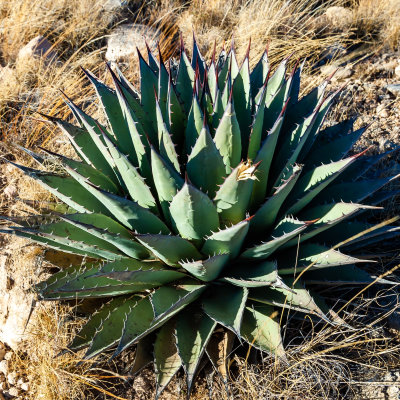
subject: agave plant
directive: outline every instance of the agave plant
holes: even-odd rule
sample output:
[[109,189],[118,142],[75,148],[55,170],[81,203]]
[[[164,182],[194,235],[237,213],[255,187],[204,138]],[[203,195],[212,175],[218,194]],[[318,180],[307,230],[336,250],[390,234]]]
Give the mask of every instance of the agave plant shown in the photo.
[[[201,360],[205,352],[215,365],[216,329],[231,333],[224,340],[231,343],[234,336],[262,351],[285,358],[278,315],[288,308],[331,324],[344,323],[308,285],[368,284],[375,279],[354,264],[367,261],[351,252],[396,233],[396,227],[386,226],[378,228],[354,218],[394,194],[390,192],[374,193],[393,178],[367,180],[359,178],[386,154],[345,156],[367,128],[352,131],[352,120],[331,127],[321,128],[338,92],[326,94],[329,78],[299,100],[302,66],[297,65],[287,74],[289,58],[284,59],[272,75],[266,51],[251,72],[249,65],[249,49],[240,68],[236,58],[233,41],[229,52],[223,49],[217,60],[214,51],[210,64],[206,63],[194,38],[191,62],[181,41],[179,65],[172,61],[166,67],[160,52],[158,59],[148,48],[148,63],[139,52],[140,94],[117,69],[107,66],[115,88],[110,88],[88,71],[83,71],[96,90],[106,118],[105,125],[94,119],[63,95],[78,125],[43,115],[50,122],[57,125],[69,139],[81,160],[71,159],[45,150],[45,155],[24,149],[41,165],[40,169],[27,168],[10,162],[51,192],[61,203],[24,201],[41,209],[42,214],[23,217],[4,217],[14,224],[2,230],[57,250],[89,257],[95,261],[69,267],[55,274],[35,288],[41,300],[104,298],[103,306],[94,313],[69,346],[72,351],[87,348],[84,359],[89,359],[111,348],[116,348],[113,358],[132,345],[137,345],[132,374],[154,361],[158,396],[182,365],[186,374],[189,396]],[[339,245],[350,254],[337,251]]]

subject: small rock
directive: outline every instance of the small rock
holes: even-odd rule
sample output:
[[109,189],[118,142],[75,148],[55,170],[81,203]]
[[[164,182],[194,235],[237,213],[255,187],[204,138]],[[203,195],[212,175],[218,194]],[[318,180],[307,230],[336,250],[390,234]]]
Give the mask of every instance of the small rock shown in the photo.
[[321,52],[320,57],[323,61],[321,65],[322,65],[328,60],[332,60],[333,58],[337,58],[338,56],[346,54],[346,50],[344,46],[343,46],[339,43],[334,43],[333,45],[329,46]]
[[395,74],[400,77],[400,65],[396,67],[395,70]]
[[390,61],[392,62],[383,63],[379,63],[374,67],[379,71],[385,71],[383,70],[390,71],[395,71],[395,70],[397,66],[398,65],[396,61]]
[[151,383],[148,377],[140,375],[136,377],[133,387],[134,387],[135,391],[140,392],[149,392],[147,391],[151,389]]
[[400,96],[400,84],[391,84],[384,87],[395,96]]
[[12,185],[8,185],[4,190],[4,194],[9,198],[13,198],[17,196],[18,193],[16,187]]
[[19,390],[15,387],[13,387],[5,391],[4,392],[5,397],[12,398],[18,397],[19,395]]
[[58,61],[57,55],[55,51],[51,49],[52,45],[44,36],[38,36],[33,39],[19,51],[18,56],[18,60],[21,61],[33,60],[39,57],[44,57],[47,62],[51,62]]
[[328,21],[329,22],[335,27],[343,27],[347,25],[351,24],[353,17],[353,13],[350,9],[339,6],[332,6],[334,7],[330,7],[326,10],[325,15]]
[[133,24],[131,23],[118,26],[107,40],[107,50],[105,58],[110,61],[115,61],[122,60],[132,55],[136,54],[136,47],[143,51],[145,48],[144,36],[152,51],[156,49],[156,44],[160,37],[160,31],[141,24]]
[[10,361],[13,355],[13,352],[9,351],[11,352],[7,352],[4,357],[4,359],[9,361],[9,359]]
[[18,374],[17,372],[13,372],[9,374],[8,373],[7,380],[10,385],[16,385],[16,384],[18,380]]
[[105,11],[110,12],[117,10],[126,6],[127,6],[127,1],[121,0],[108,0],[104,5],[103,7]]
[[29,383],[25,382],[21,384],[20,389],[26,392],[28,392],[30,387],[29,388]]
[[378,106],[376,110],[377,115],[384,118],[388,118],[389,114],[389,110],[386,108],[385,104],[382,104]]
[[2,372],[6,377],[8,374],[8,361],[6,360],[4,360],[0,362],[0,372]]

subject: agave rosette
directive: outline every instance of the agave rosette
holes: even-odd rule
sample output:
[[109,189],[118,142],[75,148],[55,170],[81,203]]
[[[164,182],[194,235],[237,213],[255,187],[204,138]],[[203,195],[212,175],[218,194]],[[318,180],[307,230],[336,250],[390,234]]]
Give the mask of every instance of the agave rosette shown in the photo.
[[[89,359],[115,346],[114,357],[132,345],[138,345],[133,373],[154,361],[158,396],[182,365],[187,375],[189,394],[200,361],[206,350],[213,362],[213,332],[220,326],[258,349],[285,357],[276,311],[289,308],[335,324],[343,322],[317,295],[306,287],[310,284],[367,284],[375,279],[355,264],[366,260],[331,248],[349,238],[342,248],[352,251],[396,234],[397,227],[386,226],[352,239],[373,226],[365,222],[356,222],[355,217],[394,194],[390,192],[373,193],[393,179],[365,180],[359,177],[384,156],[346,155],[367,127],[352,131],[352,120],[321,129],[337,93],[325,94],[329,79],[299,99],[302,65],[287,72],[288,58],[271,73],[266,51],[251,72],[249,65],[249,50],[239,68],[233,45],[207,65],[195,41],[190,62],[182,42],[179,67],[170,62],[168,69],[159,54],[158,60],[148,49],[148,63],[139,53],[140,73],[140,94],[117,69],[109,69],[115,88],[108,87],[88,71],[83,71],[96,89],[107,120],[103,126],[64,96],[78,125],[52,117],[45,117],[64,131],[81,161],[47,151],[45,155],[26,150],[43,168],[34,169],[14,164],[57,197],[63,203],[39,203],[42,216],[6,217],[14,225],[2,230],[64,252],[87,256],[100,261],[65,268],[35,287],[39,298],[45,300],[112,298],[96,311],[69,346],[70,351],[87,348],[84,358]],[[303,271],[303,276],[296,281],[293,274]]]

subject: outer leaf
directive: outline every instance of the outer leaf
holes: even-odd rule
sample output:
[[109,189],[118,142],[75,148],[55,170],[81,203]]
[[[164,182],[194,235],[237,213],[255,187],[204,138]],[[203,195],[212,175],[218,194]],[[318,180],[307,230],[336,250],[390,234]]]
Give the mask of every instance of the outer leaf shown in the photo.
[[110,218],[101,214],[76,214],[78,215],[60,216],[61,219],[89,233],[94,236],[104,240],[113,245],[130,257],[141,260],[147,259],[151,257],[150,252],[143,246],[131,239],[132,236],[127,229]]
[[174,229],[179,232],[180,236],[193,242],[197,248],[202,246],[206,237],[219,228],[219,219],[217,210],[213,203],[208,196],[196,188],[187,180],[185,184],[173,199],[170,206],[170,212]]
[[112,312],[110,314],[108,318],[104,321],[94,337],[83,359],[89,359],[106,350],[118,342],[121,337],[124,321],[123,316],[128,314],[131,308],[135,306],[140,299],[138,296],[134,296],[126,300],[126,301]]
[[155,368],[156,378],[156,394],[155,399],[158,399],[162,392],[180,368],[182,364],[181,359],[179,356],[178,351],[175,345],[175,339],[174,335],[175,331],[176,320],[174,319],[165,323],[157,334],[157,336],[154,347]]
[[339,176],[341,172],[345,170],[347,166],[354,162],[357,156],[353,156],[331,164],[318,167],[305,174],[302,178],[300,178],[281,208],[288,211],[284,212],[288,215],[292,214],[294,215],[300,211],[319,193],[330,183]]
[[266,49],[255,67],[252,71],[250,75],[251,87],[251,91],[253,99],[254,99],[256,95],[263,86],[267,78],[270,69],[268,59],[268,49]]
[[150,363],[154,361],[154,354],[153,356],[154,348],[154,344],[156,337],[154,332],[148,335],[147,335],[140,340],[137,345],[135,356],[135,360],[129,375],[133,376],[140,372],[144,368]]
[[110,213],[120,222],[131,229],[141,233],[159,233],[157,232],[169,233],[168,228],[156,216],[146,209],[141,207],[136,203],[101,190],[95,187],[89,183],[81,176],[69,168],[68,172],[76,179],[92,194],[107,207]]
[[202,310],[199,306],[185,308],[177,317],[176,332],[176,345],[187,377],[188,391],[188,396],[190,396],[193,382],[202,356],[210,338],[216,326],[216,322],[209,318]]
[[260,305],[256,302],[249,301],[246,305],[243,316],[243,320],[241,328],[241,336],[250,344],[263,351],[270,353],[275,354],[279,357],[284,357],[284,351],[282,339],[280,333],[280,326],[273,307],[268,305]]
[[136,307],[132,309],[126,320],[122,337],[118,347],[113,356],[114,357],[128,347],[136,343],[151,332],[160,327],[189,304],[197,299],[202,293],[206,286],[190,285],[184,285],[177,290],[171,287],[165,286],[155,291],[150,302],[148,297],[144,299],[139,303],[140,307]]
[[254,301],[277,306],[314,314],[328,322],[330,321],[314,301],[306,289],[305,289],[303,284],[298,281],[293,286],[294,278],[286,278],[287,285],[293,288],[295,292],[290,292],[285,289],[257,288],[249,290],[249,299]]
[[[204,311],[208,316],[217,322],[231,330],[240,338],[240,329],[242,321],[244,308],[247,300],[248,292],[248,288],[242,288],[231,285],[222,285],[215,291],[207,293],[202,299],[202,303]],[[230,299],[227,303],[226,299]]]
[[88,322],[83,327],[68,346],[69,350],[77,351],[81,349],[90,345],[96,333],[102,325],[103,321],[107,320],[110,316],[112,312],[118,308],[128,299],[133,296],[129,295],[114,298],[108,303],[103,305],[101,309],[92,315]]
[[338,265],[353,264],[357,262],[364,262],[363,260],[352,257],[318,244],[303,244],[298,248],[286,249],[285,251],[277,255],[278,266],[286,266],[286,268],[278,268],[278,273],[281,275],[293,275],[296,271],[300,272],[314,263],[314,265],[310,268],[314,269],[330,267]]
[[[122,153],[119,150],[109,139],[104,136],[105,141],[116,165],[126,186],[133,201],[137,202],[141,206],[148,209],[154,214],[159,215],[158,207],[149,187],[146,184],[144,180],[136,168],[132,165],[127,157]],[[92,184],[96,184],[97,183],[91,180]]]
[[199,260],[203,257],[196,249],[194,245],[179,236],[153,235],[135,235],[137,240],[168,265],[178,267],[181,260]]

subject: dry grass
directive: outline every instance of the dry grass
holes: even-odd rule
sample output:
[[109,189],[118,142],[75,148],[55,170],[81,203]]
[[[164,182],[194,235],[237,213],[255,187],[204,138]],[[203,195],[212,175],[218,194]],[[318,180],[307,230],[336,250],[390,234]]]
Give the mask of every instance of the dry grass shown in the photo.
[[[0,155],[33,167],[33,162],[11,145],[12,140],[28,148],[40,144],[59,153],[74,156],[73,150],[56,129],[33,119],[35,110],[69,119],[69,113],[57,91],[62,89],[87,111],[98,116],[97,103],[93,101],[93,90],[86,85],[78,66],[83,66],[107,81],[103,62],[106,35],[110,33],[110,15],[104,12],[105,0],[7,0],[0,5],[0,62],[14,71],[10,79],[0,81],[0,134],[3,140],[0,145]],[[162,51],[165,56],[177,54],[173,39],[180,29],[190,50],[193,27],[206,56],[210,57],[215,39],[219,51],[223,41],[229,42],[234,30],[238,60],[243,59],[250,37],[252,41],[251,53],[253,65],[271,38],[270,57],[273,63],[295,51],[297,58],[309,57],[309,68],[323,49],[338,41],[347,45],[366,39],[377,50],[384,47],[398,48],[400,33],[400,0],[352,0],[345,3],[353,9],[353,22],[343,31],[327,28],[322,16],[327,6],[343,4],[342,0],[320,1],[292,0],[194,0],[187,2],[176,0],[156,0],[150,2],[130,1],[135,11],[129,18],[163,29]],[[238,356],[232,365],[228,396],[224,385],[216,379],[213,398],[257,399],[262,398],[307,398],[324,399],[356,396],[362,371],[367,368],[380,374],[397,364],[400,355],[398,345],[389,340],[380,325],[388,307],[377,304],[388,295],[371,289],[346,307],[347,319],[361,328],[355,331],[320,325],[314,326],[307,321],[284,326],[290,366],[278,364],[271,358],[265,358],[262,367],[244,363]],[[68,354],[55,358],[59,351],[63,349],[84,321],[76,316],[71,306],[41,302],[36,308],[32,322],[28,327],[29,353],[15,354],[13,367],[30,377],[32,388],[28,398],[44,400],[93,398],[102,391],[101,398],[113,398],[111,394],[105,395],[104,391],[121,392],[119,388],[114,389],[98,374],[88,371],[89,364],[78,368],[79,355]],[[3,213],[15,215],[33,210],[2,195],[4,187],[11,184],[17,188],[19,198],[50,201],[51,196],[38,185],[14,170],[2,164],[0,206]],[[25,287],[44,276],[36,274],[37,258],[42,249],[19,241],[14,243],[13,271],[21,276]],[[39,60],[31,64],[19,63],[17,57],[20,48],[37,35],[47,35],[62,62],[49,65]],[[131,81],[137,85],[138,78],[136,57],[122,66]],[[330,288],[324,295],[332,304],[343,295],[340,288]],[[194,398],[205,399],[206,390],[203,382],[194,394]],[[398,204],[390,204],[391,216],[398,210]],[[357,293],[357,288],[347,288],[353,295]],[[391,307],[392,313],[397,306],[397,298]],[[94,387],[103,388],[98,391],[89,391]],[[386,267],[379,264],[379,273]],[[316,77],[309,80],[314,86]],[[116,379],[113,384],[118,385],[121,381]],[[185,398],[183,393],[175,398]],[[345,304],[339,302],[338,309]]]

